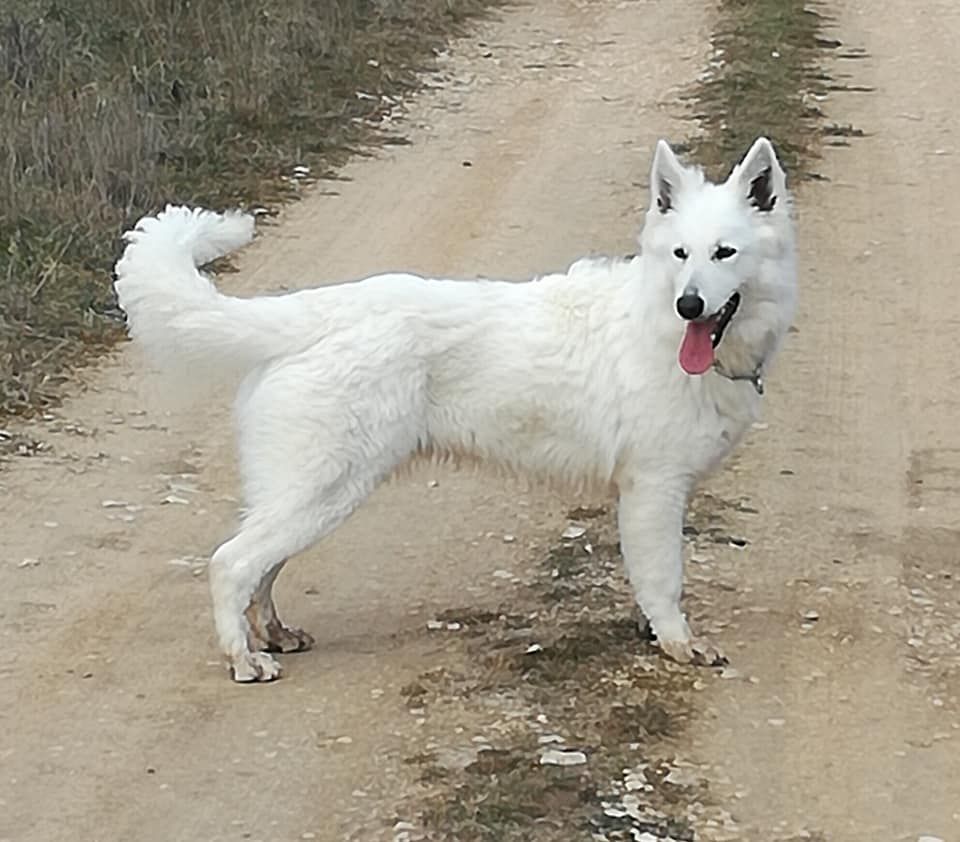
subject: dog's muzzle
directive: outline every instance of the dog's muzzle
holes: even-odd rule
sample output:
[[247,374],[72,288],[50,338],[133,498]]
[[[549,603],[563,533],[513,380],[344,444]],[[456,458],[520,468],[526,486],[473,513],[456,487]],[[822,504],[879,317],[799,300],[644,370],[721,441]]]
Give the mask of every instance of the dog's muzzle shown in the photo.
[[718,346],[726,329],[740,305],[741,297],[739,292],[734,292],[719,311],[711,316],[704,318],[705,301],[698,293],[685,293],[676,300],[676,311],[684,320],[693,321],[697,320],[710,323],[712,328],[710,335],[712,344],[714,348]]

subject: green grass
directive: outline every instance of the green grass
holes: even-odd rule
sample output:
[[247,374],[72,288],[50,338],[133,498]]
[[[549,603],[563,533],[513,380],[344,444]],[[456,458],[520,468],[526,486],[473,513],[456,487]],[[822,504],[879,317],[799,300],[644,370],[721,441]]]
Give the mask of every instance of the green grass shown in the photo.
[[691,154],[714,178],[726,177],[731,162],[739,159],[758,135],[766,135],[773,141],[784,166],[793,180],[809,177],[808,164],[816,150],[821,133],[819,101],[830,82],[820,66],[824,51],[841,45],[821,35],[825,20],[815,4],[804,0],[721,0],[712,42],[714,52],[705,76],[696,84],[692,96],[701,131],[688,143]]
[[373,138],[370,123],[392,99],[417,86],[416,73],[432,64],[433,50],[461,29],[465,19],[491,5],[490,0],[232,0],[8,0],[0,14],[0,373],[0,416],[31,411],[55,401],[72,365],[109,346],[121,332],[112,300],[110,271],[121,231],[139,216],[169,200],[219,206],[238,203],[272,205],[298,195],[300,187],[291,176],[294,165],[310,165],[313,177],[325,175]]

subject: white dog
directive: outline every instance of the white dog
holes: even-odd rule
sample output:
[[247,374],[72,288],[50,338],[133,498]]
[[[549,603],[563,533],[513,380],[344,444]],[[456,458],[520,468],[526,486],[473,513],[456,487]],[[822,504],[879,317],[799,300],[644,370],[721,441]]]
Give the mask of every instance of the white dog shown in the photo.
[[796,281],[793,226],[783,172],[769,141],[760,137],[723,184],[707,182],[700,170],[684,167],[663,140],[657,146],[651,173],[651,201],[636,258],[579,260],[566,272],[524,283],[435,281],[408,274],[390,274],[283,295],[242,299],[222,295],[196,268],[249,242],[255,226],[250,216],[173,207],[138,222],[116,267],[116,290],[133,338],[161,361],[211,365],[243,374],[234,409],[246,507],[239,532],[216,550],[209,565],[214,614],[220,644],[237,681],[267,681],[280,676],[280,666],[268,652],[306,650],[313,639],[280,622],[272,599],[272,584],[287,559],[336,529],[397,466],[419,456],[486,459],[510,470],[618,491],[621,546],[637,601],[667,655],[684,662],[714,655],[694,641],[680,606],[683,567],[682,523],[694,483],[728,454],[758,414],[763,375],[793,320]]

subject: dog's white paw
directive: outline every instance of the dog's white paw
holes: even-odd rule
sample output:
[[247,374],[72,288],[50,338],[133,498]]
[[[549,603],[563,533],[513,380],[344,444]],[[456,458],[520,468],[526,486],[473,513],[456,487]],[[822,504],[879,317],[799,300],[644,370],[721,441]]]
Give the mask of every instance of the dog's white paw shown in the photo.
[[268,682],[278,679],[281,675],[281,666],[275,659],[265,652],[248,652],[231,660],[231,669],[233,680],[239,683]]
[[693,638],[684,640],[670,640],[660,641],[660,649],[671,659],[682,664],[690,664],[702,666],[722,666],[730,662],[720,650],[708,642],[702,639]]

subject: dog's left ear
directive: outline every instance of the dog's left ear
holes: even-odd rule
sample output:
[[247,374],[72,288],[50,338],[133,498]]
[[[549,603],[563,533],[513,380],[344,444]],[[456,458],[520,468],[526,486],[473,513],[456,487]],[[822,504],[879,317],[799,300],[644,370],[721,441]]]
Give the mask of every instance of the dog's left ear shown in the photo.
[[782,202],[785,192],[785,175],[780,165],[771,142],[765,137],[760,137],[753,144],[742,161],[731,174],[730,180],[735,180],[748,203],[757,210],[765,213],[772,212],[777,205],[778,201]]

